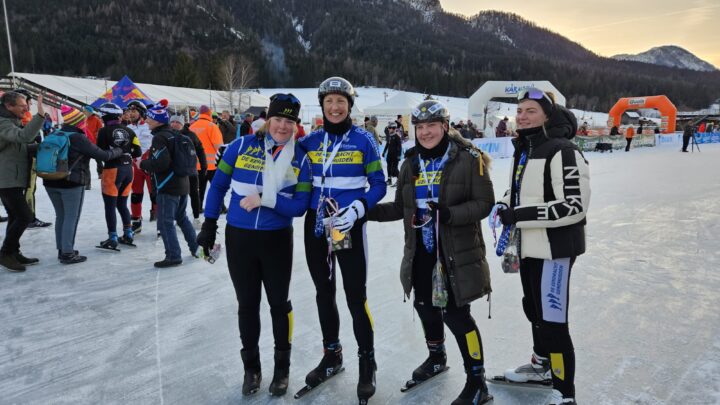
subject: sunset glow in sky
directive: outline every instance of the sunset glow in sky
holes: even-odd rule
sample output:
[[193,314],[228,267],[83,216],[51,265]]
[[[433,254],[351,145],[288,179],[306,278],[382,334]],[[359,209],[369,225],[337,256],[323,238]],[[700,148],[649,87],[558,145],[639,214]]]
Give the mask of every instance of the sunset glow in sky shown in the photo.
[[540,26],[558,33],[602,56],[610,56],[621,53],[636,54],[657,46],[678,45],[720,68],[720,0],[663,0],[632,2],[620,0],[589,1],[571,0],[548,0],[531,2],[520,0],[439,0],[445,11],[472,16],[483,10],[495,10],[514,13]]

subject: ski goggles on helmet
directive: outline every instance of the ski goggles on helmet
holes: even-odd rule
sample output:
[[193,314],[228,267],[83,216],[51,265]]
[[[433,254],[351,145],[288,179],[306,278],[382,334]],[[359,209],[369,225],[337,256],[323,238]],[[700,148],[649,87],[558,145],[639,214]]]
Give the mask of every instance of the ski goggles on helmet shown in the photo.
[[540,100],[544,99],[548,101],[551,105],[555,103],[545,92],[539,89],[535,88],[528,88],[518,92],[517,99],[520,101],[526,99],[536,100]]

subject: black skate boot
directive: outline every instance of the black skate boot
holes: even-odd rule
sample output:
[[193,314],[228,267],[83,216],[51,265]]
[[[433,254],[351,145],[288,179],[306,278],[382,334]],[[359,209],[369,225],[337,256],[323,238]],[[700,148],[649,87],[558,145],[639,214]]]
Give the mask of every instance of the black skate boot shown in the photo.
[[446,355],[444,344],[434,344],[428,343],[429,355],[427,359],[418,367],[413,372],[412,379],[421,382],[433,377],[446,369],[447,356]]
[[401,389],[402,393],[450,369],[446,366],[447,358],[445,348],[443,343],[434,343],[428,342],[429,356],[422,364],[413,371],[412,375],[412,379],[407,381]]
[[453,401],[451,405],[478,405],[487,403],[493,400],[492,394],[490,395],[485,381],[484,368],[481,366],[476,366],[466,370],[467,375],[466,379],[466,383],[458,398]]
[[97,248],[110,251],[114,251],[119,252],[118,245],[118,237],[116,233],[115,232],[111,232],[109,233],[109,237],[107,240],[100,242],[100,244],[96,246]]
[[314,387],[343,370],[342,364],[343,360],[342,353],[342,347],[340,343],[336,343],[334,344],[326,345],[324,348],[324,355],[318,366],[307,374],[305,382],[309,387]]
[[324,355],[318,366],[307,374],[305,381],[306,385],[295,394],[295,399],[300,398],[321,384],[344,370],[341,344],[339,343],[328,344],[324,345]]
[[358,353],[359,359],[359,380],[357,386],[357,394],[361,404],[367,403],[367,400],[373,396],[376,390],[376,372],[377,366],[374,357],[374,351],[361,351]]
[[276,348],[274,357],[275,361],[274,374],[272,381],[269,388],[271,395],[276,396],[281,396],[285,395],[287,391],[289,378],[290,356],[291,350],[277,350]]
[[133,218],[131,224],[131,228],[134,234],[138,234],[142,232],[142,219],[140,218]]
[[124,229],[124,233],[123,236],[119,237],[118,240],[119,243],[125,245],[135,247],[137,246],[134,243],[134,233],[131,228],[126,228],[128,229]]
[[243,395],[251,395],[256,393],[259,389],[262,378],[261,371],[259,353],[259,349],[256,347],[252,349],[245,349],[241,350],[241,356],[244,366],[245,374],[242,389]]

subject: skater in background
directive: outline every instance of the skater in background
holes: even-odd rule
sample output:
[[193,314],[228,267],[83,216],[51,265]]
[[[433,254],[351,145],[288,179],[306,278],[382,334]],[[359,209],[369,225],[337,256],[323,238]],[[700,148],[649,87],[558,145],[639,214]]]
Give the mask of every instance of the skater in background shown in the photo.
[[200,209],[199,178],[205,178],[207,170],[207,158],[201,142],[195,133],[189,129],[189,125],[185,125],[183,116],[179,115],[175,115],[170,118],[170,127],[175,130],[190,138],[195,148],[198,161],[198,173],[195,175],[188,176],[190,189],[189,194],[194,221],[199,225]]
[[585,218],[590,201],[589,172],[588,164],[575,144],[570,140],[576,133],[578,121],[570,111],[554,103],[553,99],[541,90],[533,88],[519,92],[517,114],[518,136],[513,142],[515,147],[510,188],[498,205],[499,217],[505,226],[514,226],[519,231],[520,275],[523,290],[522,307],[531,325],[534,352],[530,363],[504,372],[504,379],[513,382],[552,382],[553,392],[550,404],[575,404],[575,353],[568,326],[569,282],[571,269],[577,257],[585,252]]
[[398,166],[402,153],[402,141],[397,132],[397,123],[393,121],[388,124],[388,134],[386,137],[386,142],[382,154],[382,156],[386,158],[387,166],[387,185],[393,186],[392,179],[393,177],[397,178],[399,175]]
[[682,147],[681,151],[684,152],[688,152],[687,148],[690,142],[690,140],[694,135],[695,131],[695,127],[690,123],[688,123],[684,128],[683,132],[682,141]]
[[[448,127],[449,112],[439,101],[429,100],[421,103],[413,112],[410,123],[415,126],[416,146],[408,151],[398,179],[395,201],[378,204],[368,215],[369,220],[392,221],[403,219],[405,234],[405,245],[400,274],[405,295],[409,298],[414,289],[414,306],[422,323],[429,355],[427,359],[412,372],[412,380],[405,385],[408,389],[446,370],[446,358],[444,324],[448,326],[455,337],[462,356],[467,377],[465,386],[453,405],[481,404],[492,400],[484,380],[484,356],[480,333],[470,311],[470,302],[491,293],[489,269],[486,261],[480,223],[488,215],[494,204],[494,194],[489,171],[490,157],[475,148],[456,131]],[[435,295],[436,290],[444,293],[439,296]]]
[[172,129],[169,125],[170,118],[167,109],[168,102],[164,98],[147,110],[147,124],[153,133],[153,139],[149,152],[149,158],[140,162],[140,168],[150,173],[153,180],[153,188],[157,193],[157,230],[162,239],[165,250],[165,255],[164,259],[154,263],[154,267],[159,268],[173,267],[182,264],[181,250],[177,236],[176,225],[180,228],[192,256],[198,257],[198,245],[196,241],[196,232],[186,214],[189,191],[189,176],[196,173],[197,159],[194,146],[189,138]]
[[276,94],[271,97],[266,123],[255,134],[242,137],[230,144],[218,162],[218,169],[209,187],[205,210],[205,220],[197,241],[206,253],[213,247],[223,200],[228,189],[232,186],[225,236],[228,267],[238,302],[238,322],[242,344],[241,356],[245,372],[242,390],[243,395],[253,394],[259,390],[262,375],[259,349],[261,288],[264,287],[270,309],[275,347],[274,354],[274,375],[268,391],[275,396],[284,396],[288,387],[293,319],[292,305],[288,298],[291,277],[293,252],[293,217],[302,216],[309,206],[312,183],[309,161],[293,138],[299,118],[300,102],[293,94]]
[[[324,355],[318,366],[306,376],[307,387],[315,387],[342,370],[342,348],[339,338],[340,321],[336,301],[336,258],[339,263],[347,304],[353,320],[353,330],[358,344],[359,368],[358,397],[365,401],[375,393],[375,366],[373,324],[367,301],[366,287],[368,267],[366,252],[365,213],[381,200],[387,191],[376,141],[368,132],[352,124],[350,113],[356,94],[351,82],[339,77],[331,77],[321,83],[318,90],[319,103],[323,111],[323,128],[300,139],[300,145],[307,153],[312,163],[313,183],[311,206],[305,217],[305,251],[309,270],[317,292],[316,299],[323,338]],[[327,233],[331,234],[332,246],[328,245]]]
[[625,150],[627,152],[629,152],[632,141],[635,134],[635,130],[633,126],[631,125],[626,129],[625,134],[626,142],[627,142]]
[[[104,126],[99,130],[97,138],[97,146],[103,150],[110,150],[114,148],[119,148],[124,152],[120,156],[105,162],[101,174],[101,189],[105,211],[105,216],[108,232],[108,238],[99,244],[98,248],[113,250],[117,250],[118,243],[133,246],[135,233],[132,227],[131,216],[128,206],[128,201],[134,176],[133,159],[142,155],[140,143],[135,133],[119,121],[123,111],[119,106],[113,103],[103,103],[99,109]],[[121,218],[122,224],[122,236],[118,237],[116,209]]]
[[[200,107],[198,119],[191,124],[189,129],[195,133],[201,142],[206,156],[207,169],[205,175],[198,178],[199,183],[198,186],[199,192],[200,212],[203,213],[203,208],[207,185],[211,181],[217,169],[216,162],[216,157],[223,142],[222,134],[220,128],[212,121],[212,110],[207,106],[204,105]],[[196,169],[201,170],[199,162]]]
[[68,163],[71,170],[67,178],[54,180],[44,179],[43,183],[53,206],[56,215],[55,224],[55,231],[56,247],[58,251],[58,260],[63,264],[74,264],[86,261],[88,257],[80,255],[74,248],[76,232],[82,210],[87,181],[90,177],[89,161],[91,158],[100,161],[110,161],[122,156],[124,150],[115,146],[111,146],[103,150],[91,142],[80,127],[86,119],[84,115],[75,108],[63,106],[63,124],[60,130],[68,135],[70,146],[68,153]]
[[149,150],[152,144],[153,136],[149,127],[145,121],[147,114],[148,107],[139,100],[132,100],[127,105],[126,110],[129,121],[127,128],[134,132],[140,144],[141,156],[133,159],[133,170],[131,204],[132,229],[135,234],[142,232],[142,207],[144,196],[144,189],[147,188],[150,196],[151,205],[150,214],[150,221],[154,221],[156,216],[156,193],[152,186],[152,181],[150,175],[144,171],[140,169],[139,165],[141,161],[149,158]]
[[[48,227],[53,223],[43,221],[37,218],[36,213],[36,203],[35,195],[37,188],[36,155],[38,146],[42,141],[42,132],[39,130],[34,141],[26,146],[29,153],[30,163],[29,181],[25,190],[25,196],[27,203],[31,210],[34,218],[32,222],[28,225],[27,229],[34,229]],[[20,89],[14,91],[25,96],[28,106],[28,110],[21,120],[21,127],[26,126],[34,116],[30,112],[32,105],[32,95],[27,89]]]

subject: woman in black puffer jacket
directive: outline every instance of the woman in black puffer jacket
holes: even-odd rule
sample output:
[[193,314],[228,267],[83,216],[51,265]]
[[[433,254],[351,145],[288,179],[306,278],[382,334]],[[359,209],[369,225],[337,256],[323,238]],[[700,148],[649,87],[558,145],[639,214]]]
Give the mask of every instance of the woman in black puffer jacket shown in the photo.
[[481,229],[481,220],[488,216],[494,204],[494,193],[489,172],[490,157],[475,148],[456,131],[448,126],[449,111],[435,99],[421,102],[412,114],[412,123],[415,127],[416,146],[408,151],[398,177],[395,201],[378,204],[368,215],[370,221],[393,221],[403,219],[405,234],[404,252],[400,270],[401,282],[407,298],[414,289],[414,306],[422,323],[429,355],[427,359],[413,371],[412,378],[407,385],[414,386],[446,370],[445,332],[444,325],[448,326],[455,337],[465,366],[466,383],[462,391],[452,405],[479,405],[493,400],[485,383],[484,355],[480,332],[471,314],[471,302],[491,293],[490,276]]
[[524,296],[522,300],[524,312],[531,323],[534,349],[531,363],[505,371],[505,378],[515,382],[542,381],[551,382],[554,389],[551,404],[575,404],[574,380],[575,366],[574,350],[568,327],[569,283],[570,272],[577,256],[585,252],[585,221],[590,199],[588,163],[576,145],[570,140],[576,134],[577,122],[573,114],[562,106],[556,105],[550,96],[538,89],[529,89],[520,93],[517,118],[518,136],[514,141],[515,151],[511,175],[511,187],[499,204],[499,217],[505,226],[514,226],[519,233],[518,252],[520,260],[520,273]]

